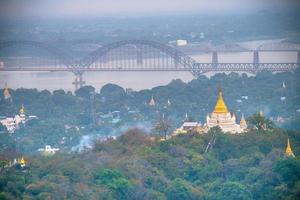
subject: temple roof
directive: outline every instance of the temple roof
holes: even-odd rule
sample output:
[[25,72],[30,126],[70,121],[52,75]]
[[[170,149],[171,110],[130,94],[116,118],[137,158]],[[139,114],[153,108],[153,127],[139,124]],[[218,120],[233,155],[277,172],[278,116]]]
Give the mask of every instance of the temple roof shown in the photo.
[[215,106],[214,113],[228,113],[228,110],[226,105],[223,99],[222,95],[222,91],[220,89],[217,102]]
[[199,125],[199,123],[197,122],[184,122],[182,126],[183,127],[195,127]]

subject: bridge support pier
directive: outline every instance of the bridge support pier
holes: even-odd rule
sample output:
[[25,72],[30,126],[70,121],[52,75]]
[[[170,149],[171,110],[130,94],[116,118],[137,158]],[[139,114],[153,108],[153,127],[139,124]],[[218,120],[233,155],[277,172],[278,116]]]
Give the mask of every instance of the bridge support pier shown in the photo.
[[75,72],[75,78],[74,82],[71,83],[75,86],[75,91],[81,88],[85,84],[85,80],[84,82],[82,76],[83,76],[83,72]]
[[300,66],[300,51],[297,51],[297,62],[299,68]]
[[260,63],[259,58],[259,53],[256,49],[253,53],[253,64],[254,68],[256,68],[257,69],[259,65],[259,61]]
[[216,68],[218,64],[218,55],[217,51],[213,51],[212,56],[212,67]]
[[144,65],[143,64],[143,58],[142,51],[140,50],[138,51],[136,57],[137,55],[136,60],[138,66]]
[[176,51],[174,58],[174,64],[175,68],[178,68],[179,66],[179,61],[180,63],[179,59],[179,56],[177,52]]
[[103,63],[103,64],[108,62],[108,56],[107,55],[103,55],[100,62]]

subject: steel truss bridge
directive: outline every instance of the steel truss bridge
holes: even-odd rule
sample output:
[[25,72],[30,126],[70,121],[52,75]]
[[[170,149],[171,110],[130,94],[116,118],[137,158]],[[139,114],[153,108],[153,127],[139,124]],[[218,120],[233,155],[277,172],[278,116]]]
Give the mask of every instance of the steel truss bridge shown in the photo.
[[[208,72],[241,72],[256,73],[265,70],[273,72],[278,72],[294,70],[299,66],[300,60],[300,50],[297,46],[290,44],[272,44],[262,45],[255,50],[237,51],[223,50],[215,50],[211,51],[212,55],[212,59],[210,63],[201,63],[197,62],[191,57],[180,51],[176,48],[167,45],[152,41],[142,40],[125,40],[105,45],[92,52],[83,58],[78,60],[64,51],[49,44],[32,41],[13,41],[0,43],[0,71],[68,71],[72,72],[77,76],[73,83],[76,88],[80,87],[85,83],[82,79],[82,74],[87,71],[186,71],[191,72],[195,77]],[[275,51],[286,52],[290,51],[297,52],[297,62],[291,63],[261,63],[259,57],[260,52],[273,52]],[[218,52],[253,52],[253,61],[250,63],[220,63],[218,60]],[[1,55],[3,50],[13,46],[33,48],[46,53],[36,56],[18,56],[5,58],[5,55]]]

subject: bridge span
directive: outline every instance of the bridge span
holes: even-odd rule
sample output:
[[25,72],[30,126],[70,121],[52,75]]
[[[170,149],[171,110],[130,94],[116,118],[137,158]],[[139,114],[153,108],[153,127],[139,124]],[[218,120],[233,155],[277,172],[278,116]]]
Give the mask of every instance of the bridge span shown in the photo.
[[[22,41],[4,42],[0,43],[0,71],[66,71],[73,72],[76,76],[74,83],[76,88],[80,87],[85,83],[82,79],[82,74],[87,71],[187,71],[192,73],[195,77],[208,72],[241,72],[256,73],[265,70],[275,72],[290,71],[298,67],[300,62],[300,49],[294,46],[285,45],[282,49],[275,45],[269,45],[261,46],[255,50],[251,51],[253,55],[252,63],[223,63],[219,62],[218,55],[219,51],[215,50],[211,52],[212,56],[211,62],[207,63],[196,62],[193,58],[180,51],[176,48],[167,45],[152,41],[142,40],[125,40],[102,46],[81,59],[76,59],[60,49],[47,44],[33,41]],[[289,63],[266,63],[260,62],[260,52],[269,52],[277,51],[288,52],[293,51],[297,53],[297,61]],[[24,56],[6,57],[2,54],[2,50],[15,46],[24,46],[33,48],[47,53],[29,56]]]

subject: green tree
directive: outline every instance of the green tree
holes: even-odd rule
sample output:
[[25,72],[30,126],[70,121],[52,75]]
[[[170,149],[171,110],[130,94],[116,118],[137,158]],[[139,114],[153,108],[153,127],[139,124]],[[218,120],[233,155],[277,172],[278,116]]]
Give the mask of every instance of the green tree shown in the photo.
[[162,119],[155,124],[154,129],[155,131],[166,139],[168,134],[168,132],[171,127],[170,123],[165,119],[164,118]]
[[298,159],[287,157],[289,158],[285,158],[278,161],[277,162],[274,168],[274,171],[279,174],[280,174],[284,182],[290,186],[294,186],[294,184],[298,181],[300,181],[300,162]]
[[0,123],[0,134],[1,134],[5,133],[7,129],[6,128],[5,126]]
[[217,194],[217,199],[224,200],[249,200],[253,199],[251,194],[247,188],[243,185],[237,182],[227,182],[222,185],[220,190]]
[[193,195],[191,189],[185,181],[181,179],[178,178],[173,181],[167,190],[167,199],[170,200],[179,200],[177,199],[184,200],[191,200],[193,199]]
[[0,192],[0,200],[9,200],[9,199],[4,192]]
[[95,92],[95,88],[91,86],[84,86],[75,91],[76,96],[82,97],[83,98],[90,99],[91,95],[91,94]]
[[116,193],[118,198],[125,198],[132,192],[133,188],[133,183],[124,176],[118,171],[117,170],[105,169],[99,169],[94,172],[93,176],[95,183],[102,185],[110,189]]
[[250,117],[249,116],[248,122],[249,120],[250,125],[252,125],[258,129],[259,130],[265,130],[269,129],[274,128],[274,124],[271,120],[267,118],[261,113],[257,113],[255,114]]

